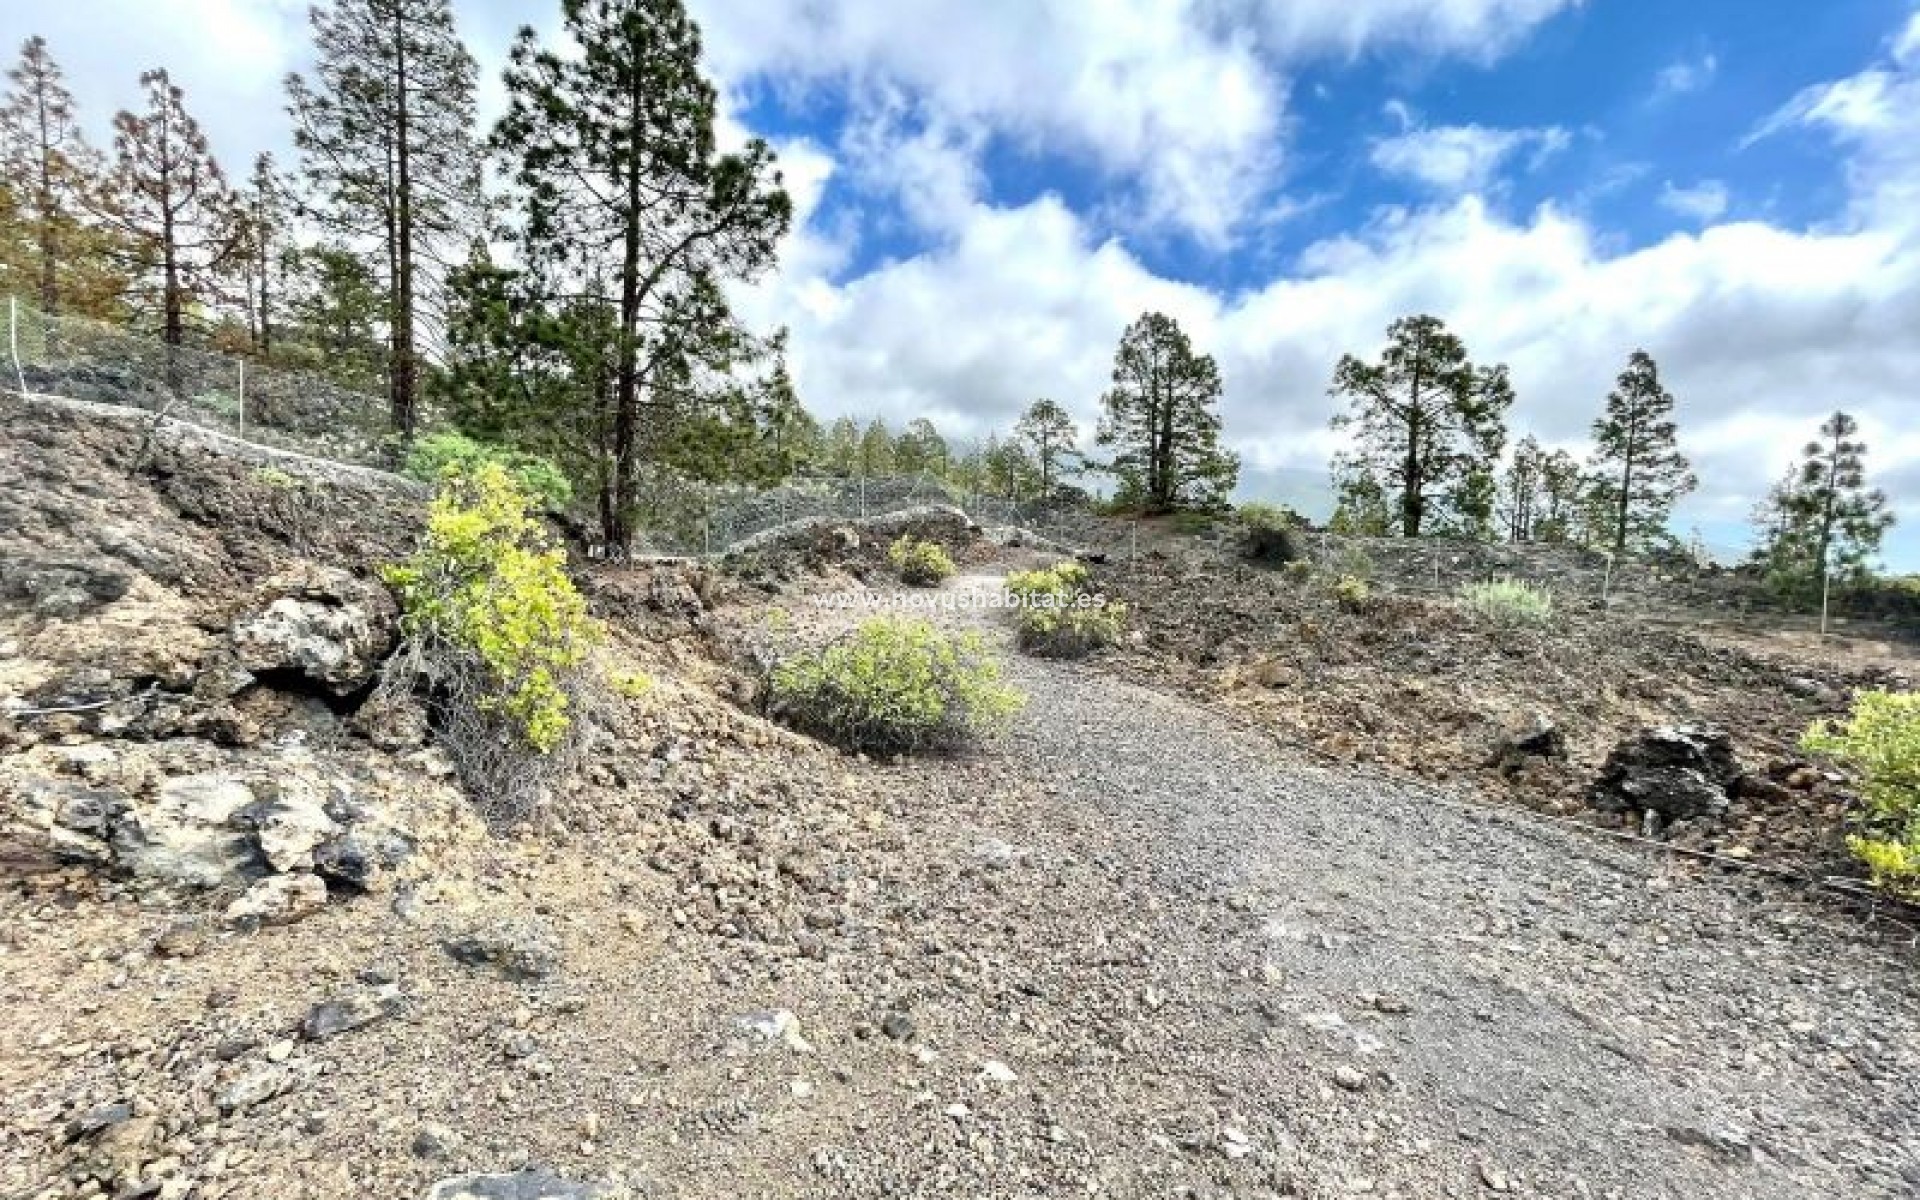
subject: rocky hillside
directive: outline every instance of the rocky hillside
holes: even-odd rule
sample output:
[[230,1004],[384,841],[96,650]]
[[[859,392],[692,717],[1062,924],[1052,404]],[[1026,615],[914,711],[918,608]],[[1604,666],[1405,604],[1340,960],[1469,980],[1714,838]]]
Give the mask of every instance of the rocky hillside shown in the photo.
[[[1551,696],[1575,695],[1579,653],[1532,645],[1510,658],[1469,630],[1424,620],[1337,618],[1222,575],[1198,628],[1174,578],[1136,577],[1140,639],[1092,666],[1018,658],[1002,617],[976,605],[924,610],[993,641],[1033,700],[1008,737],[978,753],[887,763],[842,755],[755,716],[769,630],[827,631],[863,612],[814,604],[828,590],[894,603],[881,555],[900,530],[943,534],[966,571],[949,589],[992,592],[1004,570],[1041,560],[938,509],[865,524],[815,521],[757,541],[723,567],[580,565],[580,584],[608,628],[607,667],[652,681],[597,708],[582,770],[519,825],[484,826],[413,704],[376,686],[397,616],[374,572],[410,549],[425,499],[412,486],[87,406],[1,401],[0,554],[0,1094],[0,1196],[100,1200],[587,1200],[951,1196],[1903,1196],[1920,1186],[1920,1003],[1896,924],[1861,925],[1755,878],[1686,878],[1665,860],[1483,805],[1475,791],[1322,766],[1246,732],[1245,698],[1330,696],[1326,732],[1420,753],[1406,721],[1482,710],[1434,680],[1478,672],[1505,690],[1557,670]],[[1725,693],[1786,675],[1723,663],[1701,675]],[[1591,740],[1569,703],[1562,723],[1580,755]],[[1657,677],[1639,662],[1608,688]]]

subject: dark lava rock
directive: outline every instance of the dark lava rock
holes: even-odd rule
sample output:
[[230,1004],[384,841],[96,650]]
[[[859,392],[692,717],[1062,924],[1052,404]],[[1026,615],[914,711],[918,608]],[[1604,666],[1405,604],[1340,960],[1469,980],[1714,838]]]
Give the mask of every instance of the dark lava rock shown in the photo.
[[1741,775],[1728,734],[1711,728],[1682,726],[1647,729],[1619,743],[1610,754],[1589,797],[1592,806],[1611,812],[1655,812],[1666,822],[1723,816],[1728,805],[1732,788]]

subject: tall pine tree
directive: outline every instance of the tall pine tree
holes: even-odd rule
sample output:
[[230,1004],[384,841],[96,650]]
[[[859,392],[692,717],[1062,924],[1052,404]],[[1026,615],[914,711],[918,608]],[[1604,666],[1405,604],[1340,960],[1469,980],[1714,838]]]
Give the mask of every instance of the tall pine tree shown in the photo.
[[1049,494],[1068,470],[1067,459],[1072,456],[1079,437],[1078,429],[1065,409],[1051,399],[1042,398],[1034,401],[1013,428],[1016,437],[1023,439],[1032,447],[1033,458],[1039,470],[1039,485],[1043,494]]
[[563,0],[563,31],[578,53],[543,48],[532,28],[521,31],[506,74],[509,106],[494,136],[524,197],[524,256],[551,295],[580,297],[607,309],[614,328],[612,393],[589,401],[604,409],[605,443],[599,448],[609,465],[598,496],[602,529],[609,547],[623,551],[632,539],[643,452],[643,414],[665,425],[694,395],[702,368],[723,369],[739,356],[742,339],[720,290],[725,281],[755,278],[770,266],[792,216],[768,145],[755,138],[738,153],[719,154],[715,139],[716,91],[700,72],[701,36],[679,0]]
[[1506,438],[1505,415],[1514,398],[1505,365],[1480,368],[1471,363],[1464,345],[1436,316],[1420,315],[1398,319],[1388,328],[1388,346],[1376,364],[1345,355],[1336,368],[1330,393],[1349,401],[1350,411],[1334,418],[1334,427],[1354,431],[1358,445],[1338,463],[1336,472],[1380,492],[1393,509],[1401,536],[1416,537],[1436,523],[1449,532],[1481,536],[1490,525],[1495,490],[1493,473]]
[[183,93],[164,70],[150,70],[140,77],[147,101],[143,113],[122,112],[115,117],[114,161],[103,212],[122,236],[137,311],[157,315],[161,339],[170,347],[184,344],[189,320],[224,297],[221,286],[243,249],[244,237],[235,198],[196,120],[187,112]]
[[1865,475],[1866,444],[1859,437],[1859,423],[1847,413],[1835,411],[1820,427],[1819,438],[1804,447],[1800,464],[1770,495],[1762,526],[1764,540],[1756,555],[1779,590],[1807,601],[1824,593],[1830,581],[1843,584],[1857,583],[1867,578],[1886,532],[1895,523],[1884,492],[1867,486]]
[[1615,554],[1659,538],[1664,533],[1674,503],[1697,485],[1687,460],[1677,447],[1675,423],[1671,419],[1675,399],[1660,383],[1656,362],[1645,352],[1636,349],[1607,399],[1606,410],[1593,426],[1596,449],[1593,465],[1601,500],[1612,510],[1611,544]]
[[417,430],[423,324],[431,323],[441,280],[469,245],[480,196],[480,157],[473,138],[476,65],[457,35],[449,0],[331,0],[310,13],[317,58],[311,81],[295,74],[287,82],[295,138],[312,198],[307,210],[340,246],[371,251],[384,295],[388,346],[386,369],[391,425],[406,440]]
[[276,314],[285,301],[283,290],[286,265],[291,251],[291,213],[284,184],[269,153],[261,153],[255,160],[253,171],[239,199],[244,235],[242,270],[250,339],[253,349],[263,356],[272,354],[277,327]]
[[1195,353],[1189,339],[1172,318],[1156,311],[1143,314],[1125,331],[1116,352],[1110,389],[1103,398],[1105,410],[1095,438],[1099,444],[1117,448],[1110,467],[1120,479],[1119,498],[1148,512],[1161,513],[1188,508],[1212,508],[1224,505],[1238,478],[1239,459],[1219,445],[1221,422],[1216,408],[1223,386],[1213,357]]
[[61,310],[63,278],[72,270],[81,216],[80,202],[98,168],[95,154],[87,145],[76,120],[74,100],[44,39],[35,35],[22,44],[19,61],[6,72],[9,89],[0,105],[0,170],[14,199],[17,221],[29,244],[34,287],[42,311],[51,314]]

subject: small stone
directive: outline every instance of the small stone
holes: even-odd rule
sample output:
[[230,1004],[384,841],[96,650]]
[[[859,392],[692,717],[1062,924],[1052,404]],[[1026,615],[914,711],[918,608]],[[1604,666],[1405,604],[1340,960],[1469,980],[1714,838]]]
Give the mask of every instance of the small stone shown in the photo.
[[326,884],[316,874],[300,873],[275,875],[259,880],[225,909],[224,918],[229,924],[247,928],[294,923],[323,909],[329,900]]
[[595,1200],[601,1190],[589,1185],[567,1180],[544,1171],[527,1170],[511,1174],[467,1175],[444,1179],[434,1183],[423,1200]]
[[987,1060],[981,1067],[980,1076],[985,1081],[993,1083],[1011,1083],[1017,1081],[1018,1077],[1016,1073],[1004,1063],[996,1060]]
[[895,1011],[887,1014],[881,1024],[881,1030],[887,1038],[897,1041],[904,1041],[913,1038],[917,1032],[915,1024],[909,1016],[901,1012]]
[[451,1130],[440,1124],[430,1122],[422,1125],[416,1133],[411,1146],[411,1152],[416,1157],[432,1159],[444,1159],[450,1157],[456,1138]]
[[1508,1192],[1510,1185],[1507,1176],[1495,1166],[1482,1162],[1478,1168],[1481,1180],[1487,1189],[1500,1193]]
[[1367,1077],[1353,1066],[1342,1064],[1333,1071],[1334,1082],[1343,1089],[1354,1092],[1363,1091],[1367,1085]]
[[100,1105],[88,1110],[69,1123],[65,1130],[65,1137],[70,1141],[91,1137],[110,1127],[124,1123],[132,1117],[132,1106],[124,1102]]
[[316,1005],[310,1010],[302,1024],[302,1035],[313,1041],[324,1040],[377,1022],[395,1014],[404,1002],[396,986],[386,985],[347,993]]
[[798,1019],[790,1010],[780,1009],[750,1013],[735,1019],[742,1027],[770,1041],[778,1040],[797,1053],[810,1053],[813,1048],[801,1033]]
[[205,923],[197,917],[183,917],[174,921],[155,939],[152,948],[154,954],[161,957],[176,958],[194,958],[205,951],[208,939],[208,931]]
[[559,969],[559,951],[547,931],[536,923],[524,920],[498,921],[443,942],[446,952],[460,963],[477,968],[489,968],[508,980],[530,981],[548,978]]
[[217,1106],[224,1113],[230,1114],[250,1108],[278,1096],[290,1088],[293,1079],[284,1067],[277,1065],[262,1065],[245,1074],[221,1092],[216,1099]]

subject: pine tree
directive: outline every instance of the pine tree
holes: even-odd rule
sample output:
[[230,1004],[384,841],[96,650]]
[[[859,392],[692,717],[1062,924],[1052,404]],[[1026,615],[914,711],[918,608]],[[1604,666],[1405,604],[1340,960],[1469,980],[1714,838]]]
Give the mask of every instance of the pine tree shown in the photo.
[[1014,434],[1029,444],[1039,471],[1039,486],[1042,494],[1050,494],[1063,475],[1069,473],[1066,461],[1072,455],[1080,434],[1070,415],[1058,403],[1042,397],[1034,402],[1014,427]]
[[824,434],[818,422],[802,403],[782,357],[777,359],[773,370],[756,385],[756,419],[761,435],[763,465],[762,474],[771,481],[777,481],[818,463],[824,455]]
[[1015,501],[1027,499],[1037,490],[1039,473],[1036,463],[1020,440],[1015,439],[1002,442],[995,433],[990,435],[980,457],[981,487],[988,494]]
[[867,479],[891,475],[895,470],[893,440],[884,420],[875,417],[866,427],[860,438],[858,449],[857,473]]
[[556,363],[547,346],[542,313],[529,304],[521,271],[497,264],[485,238],[475,238],[465,262],[448,273],[445,283],[444,362],[432,379],[431,394],[461,431],[484,441],[529,443],[555,385]]
[[103,213],[122,235],[138,308],[158,311],[160,336],[167,345],[178,346],[185,342],[189,316],[223,299],[220,285],[242,250],[244,240],[235,198],[196,120],[186,111],[183,93],[164,70],[150,70],[140,77],[147,101],[144,113],[122,112],[115,117],[114,160]]
[[1348,354],[1337,365],[1330,394],[1347,399],[1352,411],[1334,418],[1334,428],[1354,430],[1359,442],[1349,459],[1358,476],[1378,488],[1394,509],[1401,536],[1416,537],[1436,523],[1449,532],[1480,536],[1490,524],[1494,492],[1493,473],[1506,438],[1505,415],[1514,398],[1505,365],[1479,369],[1470,361],[1463,343],[1436,317],[1422,315],[1398,319],[1388,328],[1388,346],[1377,363],[1366,363]]
[[861,431],[857,423],[849,415],[834,419],[827,432],[824,453],[824,463],[829,471],[843,477],[850,477],[857,473],[859,468]]
[[1152,513],[1168,512],[1184,508],[1213,508],[1224,504],[1238,477],[1239,458],[1219,445],[1221,424],[1216,408],[1223,387],[1213,358],[1193,352],[1190,340],[1173,319],[1156,311],[1142,315],[1126,330],[1116,351],[1111,388],[1102,399],[1106,410],[1097,433],[1097,444],[1118,448],[1110,466],[1120,480],[1120,498]]
[[362,391],[377,391],[384,356],[381,333],[384,327],[385,297],[365,257],[328,242],[291,251],[287,260],[286,324],[282,338],[282,357],[299,363],[344,387]]
[[1671,419],[1675,399],[1660,383],[1656,362],[1645,352],[1636,349],[1607,399],[1605,414],[1592,426],[1596,447],[1594,466],[1602,497],[1614,512],[1610,542],[1615,553],[1624,552],[1630,544],[1642,545],[1663,535],[1674,503],[1694,488],[1697,482],[1676,443],[1676,425]]
[[244,287],[250,339],[254,350],[265,357],[273,352],[277,307],[285,303],[283,292],[286,265],[290,253],[291,214],[284,182],[279,176],[271,153],[262,153],[256,158],[252,174],[239,202],[244,229],[243,264]]
[[311,202],[306,209],[341,246],[371,249],[383,293],[388,347],[386,370],[391,425],[406,440],[417,430],[422,325],[432,320],[439,279],[469,242],[480,190],[480,158],[473,136],[477,66],[457,35],[449,0],[333,0],[310,13],[317,56],[312,81],[295,74],[286,81]]
[[1363,462],[1348,454],[1338,454],[1334,457],[1331,471],[1336,504],[1328,523],[1332,532],[1349,536],[1384,537],[1391,535],[1396,514],[1384,488]]
[[1820,438],[1804,446],[1801,463],[1771,492],[1762,517],[1763,542],[1755,554],[1777,589],[1807,601],[1824,593],[1831,582],[1851,585],[1867,578],[1886,532],[1895,523],[1884,492],[1866,486],[1864,462],[1868,447],[1858,437],[1859,423],[1847,413],[1835,411],[1820,427]]
[[15,203],[15,220],[28,245],[35,287],[41,310],[49,315],[61,311],[63,278],[73,268],[82,197],[98,170],[97,156],[87,145],[76,120],[74,100],[43,38],[34,35],[22,45],[19,61],[6,73],[10,88],[0,106],[0,168]]
[[1536,511],[1531,530],[1533,540],[1560,543],[1574,541],[1576,520],[1589,492],[1589,483],[1578,462],[1567,451],[1554,451],[1540,459]]
[[893,448],[895,470],[902,475],[939,474],[945,471],[949,456],[947,443],[929,418],[921,417],[912,420],[895,440]]
[[1546,454],[1535,437],[1528,435],[1519,442],[1501,479],[1499,507],[1508,541],[1519,543],[1535,540],[1537,527],[1543,519]]
[[752,279],[771,267],[793,211],[765,142],[755,138],[740,153],[720,155],[715,142],[716,92],[700,71],[701,36],[679,0],[563,0],[563,31],[578,53],[542,49],[533,30],[524,28],[514,46],[506,76],[509,106],[494,135],[524,199],[523,255],[551,294],[587,294],[614,316],[612,392],[594,401],[605,407],[607,477],[599,499],[602,529],[609,546],[623,551],[628,543],[642,457],[642,410],[663,422],[699,387],[701,372],[718,372],[738,357],[739,334],[721,289],[727,281]]

